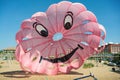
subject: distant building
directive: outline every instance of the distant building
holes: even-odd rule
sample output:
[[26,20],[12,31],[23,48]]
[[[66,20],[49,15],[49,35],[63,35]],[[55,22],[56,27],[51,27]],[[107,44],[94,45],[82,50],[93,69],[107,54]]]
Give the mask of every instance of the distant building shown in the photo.
[[0,50],[0,54],[1,52],[0,56],[0,60],[11,60],[15,59],[14,52],[15,54],[15,48],[13,47],[14,48],[10,47],[12,48],[8,48]]
[[14,47],[12,48],[13,47],[9,48],[3,49],[3,52],[6,53],[15,53],[15,48]]
[[[94,55],[94,57],[101,58],[102,60],[106,60],[113,61],[111,60],[119,61],[120,59],[120,44],[116,43],[117,44],[113,43],[109,42],[111,43],[108,43],[106,44],[104,49],[100,54],[96,55]],[[99,49],[103,47],[102,45],[101,47],[97,48]]]
[[102,51],[105,52],[115,54],[120,54],[120,44],[117,44],[109,43],[105,45],[105,49]]
[[[104,49],[99,53],[101,54],[94,55],[90,58],[96,58],[104,60],[110,60],[108,61],[115,60],[119,61],[120,59],[120,44],[116,43],[116,44],[111,42],[106,44]],[[104,46],[100,46],[100,47],[97,48],[99,49],[103,47]]]

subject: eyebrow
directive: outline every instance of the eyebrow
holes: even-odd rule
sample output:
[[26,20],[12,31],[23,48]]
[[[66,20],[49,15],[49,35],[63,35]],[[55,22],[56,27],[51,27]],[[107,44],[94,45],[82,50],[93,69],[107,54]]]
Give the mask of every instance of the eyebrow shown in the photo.
[[74,14],[70,11],[66,12],[69,14],[69,12],[72,16]]

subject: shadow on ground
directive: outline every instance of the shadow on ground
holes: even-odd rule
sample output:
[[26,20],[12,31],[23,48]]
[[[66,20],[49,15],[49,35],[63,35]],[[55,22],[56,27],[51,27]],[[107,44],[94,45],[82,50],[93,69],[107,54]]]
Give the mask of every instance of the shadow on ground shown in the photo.
[[72,71],[69,73],[65,75],[85,75],[83,73],[75,72],[76,71]]
[[30,77],[31,74],[29,73],[24,72],[26,71],[10,71],[8,72],[4,72],[0,73],[0,75],[4,75],[4,77],[17,78],[26,78]]
[[[5,72],[0,73],[0,75],[3,75],[4,77],[15,78],[28,78],[33,75],[41,75],[42,77],[43,74],[34,73],[34,74],[27,72],[19,70],[15,71],[11,71]],[[57,75],[83,75],[83,73],[75,72],[76,71],[71,71],[71,72],[67,74],[60,73]],[[43,75],[46,76],[48,75]]]

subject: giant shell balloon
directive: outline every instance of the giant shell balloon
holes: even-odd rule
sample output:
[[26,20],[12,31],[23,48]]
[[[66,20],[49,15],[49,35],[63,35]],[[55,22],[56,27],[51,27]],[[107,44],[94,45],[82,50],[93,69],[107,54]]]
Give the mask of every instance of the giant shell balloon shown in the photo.
[[67,1],[63,1],[56,4],[52,4],[47,10],[46,12],[38,12],[32,15],[32,17],[23,21],[20,30],[17,32],[16,37],[17,44],[16,48],[16,52],[15,55],[17,60],[20,64],[21,68],[25,71],[32,72],[30,73],[35,73],[51,75],[55,75],[59,73],[68,73],[73,69],[77,69],[83,64],[85,60],[95,54],[98,54],[98,48],[101,42],[101,39],[104,43],[104,39],[106,35],[106,32],[103,26],[99,24],[97,20],[95,15],[90,11],[86,9],[86,8],[83,4],[79,3],[74,3]]

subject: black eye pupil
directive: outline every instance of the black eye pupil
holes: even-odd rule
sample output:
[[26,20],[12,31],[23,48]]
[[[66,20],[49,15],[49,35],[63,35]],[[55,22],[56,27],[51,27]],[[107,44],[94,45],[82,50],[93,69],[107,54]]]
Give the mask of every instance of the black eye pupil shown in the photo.
[[67,30],[71,28],[73,26],[69,23],[71,22],[67,22],[64,26],[65,29]]
[[44,36],[42,37],[47,37],[48,35],[48,30],[44,27],[45,26],[36,22],[33,24],[33,28],[35,28],[35,29],[39,35]]
[[47,37],[48,36],[48,32],[44,30],[40,30],[42,31],[40,32],[42,36]]

